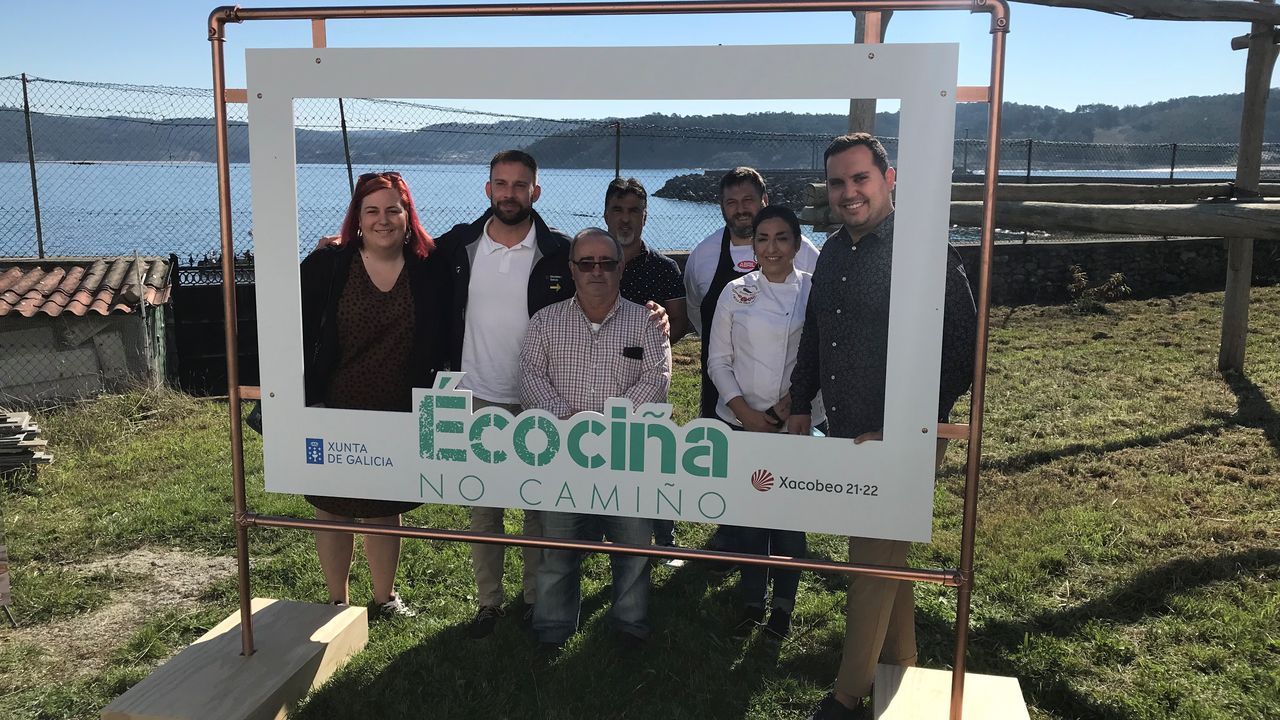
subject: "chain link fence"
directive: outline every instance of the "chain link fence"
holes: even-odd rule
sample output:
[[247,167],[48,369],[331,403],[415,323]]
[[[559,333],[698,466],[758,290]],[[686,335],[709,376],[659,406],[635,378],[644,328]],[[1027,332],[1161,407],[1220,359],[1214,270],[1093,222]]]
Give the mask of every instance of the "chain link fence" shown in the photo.
[[[0,405],[18,374],[45,388],[99,387],[111,368],[132,368],[121,359],[127,351],[161,362],[165,345],[177,360],[179,384],[186,389],[222,388],[221,279],[212,90],[60,81],[0,76],[0,258],[82,257],[82,262],[0,264],[0,299],[14,311],[0,318]],[[426,228],[435,235],[476,218],[489,204],[484,194],[488,160],[500,149],[523,148],[539,159],[542,194],[536,207],[550,224],[570,232],[603,222],[604,190],[616,173],[637,177],[650,192],[645,242],[662,251],[687,250],[723,224],[715,199],[722,172],[739,164],[759,168],[768,180],[771,201],[798,208],[806,204],[808,183],[822,180],[822,151],[845,121],[833,116],[763,132],[700,126],[712,120],[659,114],[625,120],[563,120],[473,111],[397,99],[298,99],[294,108],[300,256],[341,225],[353,178],[364,172],[395,169],[408,180]],[[1236,148],[1231,145],[1074,143],[1015,139],[1002,141],[1000,174],[1012,182],[1072,177],[1132,181],[1228,180],[1234,176]],[[78,271],[91,278],[105,255],[138,257],[131,266],[164,267],[181,293],[173,328],[156,320],[173,311],[142,308],[141,321],[97,315],[73,306],[86,287],[71,287]],[[236,278],[241,287],[242,382],[256,383],[256,342],[252,292],[254,244],[250,189],[247,106],[227,105]],[[957,138],[953,164],[956,181],[981,179],[986,149],[983,139]],[[33,286],[62,291],[68,312],[21,317],[17,303]],[[103,271],[101,287],[128,296],[123,276]],[[1022,233],[999,233],[1005,243],[1067,238]],[[977,241],[977,230],[957,227],[951,237],[957,244]],[[1280,165],[1280,146],[1265,147],[1263,167]],[[892,162],[897,156],[897,138],[884,138]],[[157,271],[152,290],[163,293],[164,280]],[[22,266],[36,270],[21,280]]]
[[[803,183],[821,178],[821,152],[835,131],[815,133],[755,132],[689,126],[678,116],[649,116],[663,121],[560,120],[477,112],[398,100],[302,99],[295,106],[300,249],[337,229],[349,195],[351,177],[370,170],[398,169],[409,182],[428,230],[436,234],[477,217],[487,204],[483,191],[488,159],[498,150],[517,147],[530,151],[542,163],[539,210],[551,224],[570,231],[601,222],[604,188],[616,171],[638,177],[653,194],[670,183],[668,191],[652,198],[645,238],[662,251],[686,249],[720,225],[713,184],[723,170],[740,164],[760,167],[770,181],[772,201],[803,205]],[[184,269],[217,265],[219,248],[211,90],[59,81],[14,76],[0,78],[0,256],[177,255]],[[1012,180],[1064,177],[1228,180],[1234,174],[1235,146],[1183,144],[1121,145],[1010,139],[1002,142],[1000,173]],[[238,255],[253,257],[246,105],[228,104],[234,242]],[[958,180],[982,172],[986,142],[959,137],[953,160]],[[1265,148],[1264,167],[1280,159],[1280,146]],[[892,158],[897,154],[896,138],[883,138]]]

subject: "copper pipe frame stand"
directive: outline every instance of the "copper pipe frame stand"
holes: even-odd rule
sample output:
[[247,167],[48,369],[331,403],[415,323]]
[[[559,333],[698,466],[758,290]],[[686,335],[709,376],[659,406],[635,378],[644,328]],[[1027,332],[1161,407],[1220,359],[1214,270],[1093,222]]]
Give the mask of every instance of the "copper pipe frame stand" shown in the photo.
[[[1009,28],[1009,0],[692,0],[685,2],[605,2],[492,5],[261,8],[217,7],[208,17],[208,36],[212,50],[224,303],[232,461],[243,655],[253,653],[249,582],[247,529],[254,525],[340,531],[536,547],[563,547],[592,551],[723,561],[934,582],[958,589],[955,657],[949,720],[962,720],[967,631],[973,580],[973,557],[984,406],[995,200],[998,178],[999,141],[1006,38]],[[588,542],[564,542],[537,538],[456,531],[338,523],[250,514],[246,506],[237,358],[235,285],[226,112],[225,66],[222,47],[226,23],[250,20],[393,18],[765,13],[770,12],[961,10],[991,15],[992,48],[988,140],[977,304],[978,320],[966,470],[960,568],[956,570],[916,570],[676,548],[660,548]]]

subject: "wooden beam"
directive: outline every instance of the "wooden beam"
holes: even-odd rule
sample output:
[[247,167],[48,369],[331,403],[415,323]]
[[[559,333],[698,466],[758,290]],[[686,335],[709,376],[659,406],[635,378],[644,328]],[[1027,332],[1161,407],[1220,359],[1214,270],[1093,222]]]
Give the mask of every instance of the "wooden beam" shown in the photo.
[[[1252,34],[1245,34],[1231,39],[1231,49],[1235,51],[1248,49]],[[1273,43],[1280,42],[1280,30],[1272,29],[1269,34]]]
[[1138,19],[1193,21],[1240,21],[1280,25],[1280,7],[1253,2],[1249,0],[1015,0],[1022,3],[1054,7],[1091,10]]
[[323,48],[327,47],[327,37],[325,19],[312,19],[311,23],[312,31],[312,48]]
[[[1141,185],[1122,183],[1000,183],[996,195],[1003,201],[1019,201],[1100,204],[1131,204],[1188,203],[1211,199],[1232,199],[1238,194],[1233,182],[1169,185]],[[983,185],[975,183],[953,183],[951,193],[951,201],[976,201],[982,199]],[[805,205],[825,206],[827,202],[825,183],[810,183],[806,189]],[[1280,184],[1259,184],[1257,193],[1261,198],[1280,197]]]
[[[855,12],[855,44],[878,44],[883,42],[892,11],[882,12]],[[850,100],[848,131],[874,133],[877,102],[876,98],[855,98]]]
[[[1046,231],[1132,235],[1280,239],[1280,202],[1117,205],[1001,201],[997,202],[995,215],[997,227],[1008,230]],[[950,223],[961,226],[978,228],[981,224],[981,201],[957,201],[950,204]],[[839,225],[839,221],[826,206],[808,206],[800,212],[802,223],[827,227]]]
[[[1274,23],[1255,22],[1251,28],[1246,67],[1246,73],[1236,177],[1236,186],[1245,191],[1255,191],[1260,181],[1262,146],[1270,84],[1277,55],[1277,48],[1269,34]],[[1248,308],[1252,277],[1253,237],[1267,237],[1261,234],[1234,236],[1228,243],[1227,271],[1223,303],[1223,318],[1218,366],[1222,372],[1243,372],[1248,328]],[[1260,0],[1259,5],[1280,11],[1270,0]]]

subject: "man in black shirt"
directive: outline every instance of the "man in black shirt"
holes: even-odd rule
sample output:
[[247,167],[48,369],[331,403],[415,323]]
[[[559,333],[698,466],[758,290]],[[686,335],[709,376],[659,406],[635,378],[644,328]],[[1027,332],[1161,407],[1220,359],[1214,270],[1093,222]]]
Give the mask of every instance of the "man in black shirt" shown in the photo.
[[645,245],[642,235],[647,216],[647,191],[636,178],[616,178],[607,186],[603,218],[608,230],[621,242],[624,252],[624,273],[619,291],[624,299],[641,305],[652,300],[665,308],[670,324],[670,340],[673,346],[686,332],[688,326],[684,285],[678,264],[671,258]]
[[[892,193],[896,176],[879,141],[866,133],[855,133],[834,139],[824,154],[829,203],[844,225],[826,241],[817,262],[797,362],[791,378],[792,405],[788,431],[808,435],[812,400],[821,389],[831,436],[866,441],[881,440],[883,431],[894,216]],[[912,583],[857,575],[850,582],[844,650],[834,692],[824,699],[812,718],[819,720],[873,717],[868,700],[877,662],[913,666],[916,656]],[[953,249],[948,250],[938,419],[945,422],[955,401],[968,389],[972,376],[977,313],[962,263]],[[910,542],[850,537],[848,554],[852,563],[904,566]],[[939,440],[937,459],[940,463],[946,441]]]
[[[684,282],[678,265],[673,259],[646,246],[641,237],[647,217],[647,191],[636,178],[616,178],[607,186],[603,219],[608,229],[622,244],[624,255],[624,274],[621,281],[620,294],[624,299],[639,304],[653,301],[664,307],[670,322],[670,341],[673,346],[688,330]],[[661,546],[675,546],[675,522],[668,519],[654,519],[655,544]],[[683,560],[671,559],[666,561],[667,566],[679,567],[685,564]]]

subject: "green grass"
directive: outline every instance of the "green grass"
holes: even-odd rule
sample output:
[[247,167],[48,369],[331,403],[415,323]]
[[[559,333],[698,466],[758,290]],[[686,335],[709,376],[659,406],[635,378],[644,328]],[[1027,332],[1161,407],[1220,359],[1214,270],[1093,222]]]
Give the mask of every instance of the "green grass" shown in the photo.
[[[996,309],[993,317],[970,656],[972,670],[1019,677],[1034,718],[1264,720],[1280,713],[1280,287],[1254,289],[1247,376],[1223,378],[1215,371],[1221,300],[1213,295],[1115,303],[1110,314],[1081,316],[1061,308]],[[508,621],[486,642],[467,641],[463,628],[475,606],[468,548],[438,541],[405,543],[399,588],[420,616],[372,625],[368,648],[311,697],[296,714],[300,720],[428,715],[441,718],[802,718],[827,689],[837,664],[843,628],[843,578],[805,574],[793,637],[783,644],[729,639],[726,629],[735,607],[735,582],[716,583],[699,567],[655,570],[651,612],[655,635],[642,655],[619,655],[603,622],[609,598],[607,561],[595,556],[585,565],[583,630],[553,665],[538,663],[530,640]],[[8,479],[4,523],[14,569],[15,612],[25,626],[48,627],[102,607],[139,581],[127,573],[81,570],[87,561],[147,547],[232,555],[226,406],[169,393],[130,394],[45,413],[39,419],[58,461],[35,476]],[[54,651],[0,634],[0,718],[86,718],[235,608],[235,579],[223,577],[190,609],[156,610],[139,629],[105,634],[102,670],[68,673]],[[292,531],[253,530],[254,594],[317,601],[326,597],[309,535]],[[926,568],[958,563],[963,443],[951,447],[936,493],[934,543],[914,548],[911,563]],[[921,664],[947,669],[953,653],[954,590],[916,586]],[[251,435],[245,452],[252,510],[306,517],[310,508],[302,499],[262,491],[260,447]],[[686,420],[696,400],[696,343],[677,347],[673,400]],[[465,509],[429,505],[407,516],[413,524],[462,528]],[[844,539],[813,535],[811,553],[839,560]],[[353,598],[370,598],[367,571],[358,557],[353,575]],[[682,539],[698,544],[710,528],[682,524]],[[518,585],[518,555],[509,552],[508,594]]]

